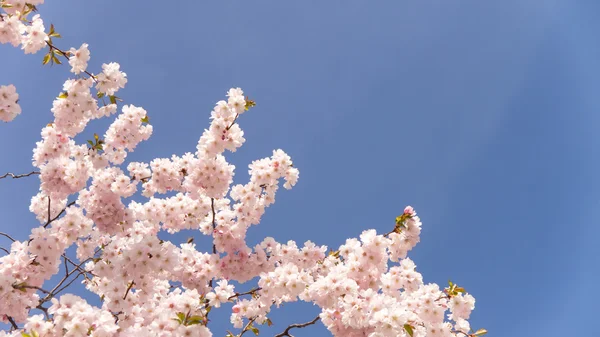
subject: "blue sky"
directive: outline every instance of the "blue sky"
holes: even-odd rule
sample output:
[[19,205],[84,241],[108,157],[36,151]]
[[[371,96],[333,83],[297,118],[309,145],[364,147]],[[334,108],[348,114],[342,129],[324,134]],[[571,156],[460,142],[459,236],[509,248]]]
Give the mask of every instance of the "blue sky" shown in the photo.
[[[491,336],[594,336],[597,311],[600,246],[596,243],[600,200],[600,156],[598,152],[600,44],[598,40],[600,3],[596,1],[521,0],[493,1],[179,1],[174,5],[148,1],[94,1],[60,0],[40,6],[42,17],[65,37],[58,44],[66,48],[89,42],[92,58],[89,69],[96,72],[103,62],[118,61],[130,80],[120,95],[127,103],[145,107],[155,128],[153,137],[128,158],[141,161],[193,151],[215,102],[223,98],[229,87],[242,87],[259,105],[239,120],[248,141],[239,151],[226,157],[237,167],[235,182],[247,182],[247,164],[283,148],[301,171],[299,183],[292,191],[281,191],[259,226],[251,228],[249,239],[256,242],[269,235],[281,242],[293,239],[300,243],[309,239],[334,248],[368,228],[387,232],[406,204],[414,205],[423,222],[422,242],[410,253],[427,282],[445,283],[449,278],[468,289],[477,299],[472,326],[488,328]],[[0,54],[3,65],[0,84],[14,83],[19,90],[23,112],[13,123],[0,125],[0,172],[31,172],[31,154],[41,128],[51,120],[51,104],[69,75],[67,67],[41,67],[42,54],[23,56],[21,51],[2,44]],[[37,221],[28,211],[29,199],[37,193],[37,178],[0,181],[0,228],[24,240]],[[291,323],[310,321],[317,311],[310,305],[289,305],[273,316],[275,327],[264,331],[270,336]],[[327,330],[320,326],[298,330],[295,336],[328,336]],[[224,335],[227,313],[215,316],[214,335]],[[109,121],[94,122],[80,142],[108,126]]]

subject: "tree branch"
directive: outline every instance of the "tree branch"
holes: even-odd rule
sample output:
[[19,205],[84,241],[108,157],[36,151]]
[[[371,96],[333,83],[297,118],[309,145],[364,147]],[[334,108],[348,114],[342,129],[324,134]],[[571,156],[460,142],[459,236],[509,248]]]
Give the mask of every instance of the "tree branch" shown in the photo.
[[[66,52],[58,48],[52,44],[48,41],[46,41],[46,43],[50,48],[50,52],[52,52],[52,50],[56,50],[63,56],[64,56],[67,61],[69,61],[70,60],[69,55],[70,52]],[[86,70],[84,72],[94,80],[94,82],[98,83],[98,81],[95,76]]]
[[7,318],[11,324],[13,328],[13,330],[17,330],[18,328],[18,326],[14,320],[11,316],[7,316]]
[[259,288],[255,288],[246,292],[240,293],[236,293],[228,298],[228,300],[245,295],[249,295],[253,294],[258,291],[262,289],[263,288],[257,287]]
[[12,242],[16,242],[16,240],[9,235],[3,232],[0,232],[0,235],[4,236],[11,240]]
[[65,212],[68,207],[72,206],[77,202],[73,201],[72,202],[68,204],[65,208],[63,208],[59,214],[47,222],[44,226],[45,229],[49,224],[50,224],[56,220]]
[[251,329],[250,327],[252,324],[256,319],[256,317],[253,318],[249,320],[249,321],[243,329],[239,336],[237,337],[241,337],[243,336],[245,332],[249,331]]
[[126,292],[123,297],[123,300],[126,300],[128,294],[135,283],[133,280],[132,280],[127,289]]
[[316,316],[312,321],[304,323],[298,324],[292,324],[287,327],[284,332],[281,333],[274,336],[275,337],[284,337],[282,336],[294,337],[288,332],[293,328],[302,328],[311,325],[315,324],[320,318],[320,316]]
[[32,172],[25,174],[20,174],[16,175],[12,173],[9,172],[1,176],[0,175],[0,179],[3,179],[9,176],[13,178],[14,179],[26,177],[33,175],[38,175],[41,173],[38,171],[32,171]]

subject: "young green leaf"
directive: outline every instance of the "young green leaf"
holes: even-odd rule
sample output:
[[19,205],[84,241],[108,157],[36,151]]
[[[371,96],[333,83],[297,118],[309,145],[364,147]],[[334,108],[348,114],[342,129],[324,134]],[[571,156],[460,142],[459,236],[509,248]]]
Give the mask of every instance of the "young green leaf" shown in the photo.
[[480,329],[476,331],[474,335],[477,336],[482,336],[486,334],[487,334],[487,330],[485,329]]
[[49,61],[50,63],[51,58],[51,54],[49,53],[50,54],[46,54],[43,59],[43,65],[46,65]]
[[188,318],[186,326],[187,325],[194,325],[202,323],[204,320],[205,319],[201,316],[195,315],[197,316],[192,316]]
[[405,324],[404,327],[405,331],[407,332],[410,337],[413,337],[413,327],[411,325],[407,324]]

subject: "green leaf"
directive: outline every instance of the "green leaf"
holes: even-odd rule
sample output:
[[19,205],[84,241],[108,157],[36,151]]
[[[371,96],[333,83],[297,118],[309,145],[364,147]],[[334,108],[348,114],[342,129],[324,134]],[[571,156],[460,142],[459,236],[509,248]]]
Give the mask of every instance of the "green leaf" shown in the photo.
[[456,292],[460,292],[464,293],[465,291],[466,290],[462,287],[456,287],[455,290]]
[[95,145],[94,144],[91,140],[87,140],[87,143],[90,144],[90,145],[93,149]]
[[39,334],[34,330],[32,330],[32,333],[33,337],[39,337]]
[[413,337],[413,327],[411,325],[407,324],[405,324],[404,327],[405,331],[407,332],[410,337]]
[[49,53],[50,54],[46,54],[43,59],[43,65],[46,65],[49,61],[50,63],[51,58],[51,54]]
[[105,94],[101,92],[97,92],[96,96],[98,97],[96,98],[101,98],[105,96]]
[[58,97],[60,99],[64,99],[68,97],[68,93],[66,92],[61,92]]
[[256,106],[256,102],[254,100],[250,100],[247,96],[245,99],[245,108],[244,106],[245,111],[249,110],[251,108]]
[[257,337],[259,334],[259,329],[253,326],[251,326],[250,329]]
[[0,6],[3,8],[12,8],[13,6],[12,4],[4,3]]
[[487,334],[488,331],[485,329],[480,329],[476,331],[474,335],[477,336],[481,336]]
[[188,318],[186,326],[187,325],[194,325],[199,324],[204,322],[204,317],[197,315],[196,315]]
[[51,57],[53,62],[57,64],[62,64],[62,63],[56,56],[56,54],[52,54],[52,56]]
[[117,103],[116,98],[116,96],[113,95],[109,96],[109,97],[111,104],[117,104],[116,101]]
[[269,327],[273,325],[273,322],[268,318],[267,317],[267,322],[266,320],[268,327],[269,325]]
[[95,132],[94,134],[94,138],[96,141],[97,142],[99,138],[99,137]]
[[177,319],[174,320],[177,320],[180,324],[183,323],[185,320],[186,316],[183,312],[179,312],[175,315],[177,315]]
[[147,115],[141,119],[141,122],[144,123],[149,123],[149,118]]
[[32,337],[30,334],[23,332],[21,332],[22,337]]

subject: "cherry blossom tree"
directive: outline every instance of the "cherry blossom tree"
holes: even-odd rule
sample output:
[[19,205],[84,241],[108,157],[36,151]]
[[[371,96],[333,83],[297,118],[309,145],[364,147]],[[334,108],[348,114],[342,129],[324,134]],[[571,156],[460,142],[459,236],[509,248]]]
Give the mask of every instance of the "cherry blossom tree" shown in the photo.
[[[227,162],[224,151],[235,152],[246,140],[238,122],[255,104],[239,87],[228,90],[226,100],[218,101],[210,114],[210,125],[200,136],[195,153],[154,159],[150,163],[126,162],[128,154],[153,134],[148,112],[142,108],[126,103],[116,95],[129,81],[118,63],[105,63],[97,74],[86,68],[91,55],[88,44],[64,50],[55,43],[61,37],[52,25],[48,28],[36,10],[45,0],[0,0],[0,43],[20,47],[26,54],[44,51],[43,64],[69,64],[71,73],[52,104],[53,122],[44,127],[33,153],[34,171],[22,174],[6,173],[0,179],[34,177],[40,180],[39,193],[32,197],[29,208],[40,223],[32,228],[28,241],[17,241],[8,233],[0,232],[0,236],[13,243],[0,251],[0,318],[9,328],[1,336],[212,336],[209,317],[212,310],[219,309],[223,303],[233,302],[228,337],[240,337],[249,332],[259,335],[261,324],[271,325],[270,311],[286,302],[304,301],[316,304],[322,313],[290,325],[275,336],[291,336],[296,330],[321,322],[334,336],[482,336],[486,329],[472,330],[468,320],[476,300],[463,288],[449,281],[448,288],[426,283],[407,254],[420,240],[421,222],[412,206],[406,207],[386,233],[367,230],[333,251],[309,241],[300,246],[295,242],[280,243],[269,237],[249,248],[245,236],[250,227],[259,224],[266,208],[273,204],[280,185],[289,190],[298,182],[299,172],[289,155],[278,149],[269,157],[251,162],[249,182],[233,185],[234,166]],[[192,240],[179,245],[158,238],[158,232],[174,233],[192,229],[212,238],[212,251],[200,252]],[[9,123],[21,113],[16,87],[7,84],[0,86],[0,119]],[[84,131],[89,121],[102,118],[114,119],[103,135],[96,134],[87,143],[77,144],[73,138]],[[74,282],[82,282],[90,293],[99,297],[103,306],[95,307],[78,295],[65,293]],[[255,284],[246,291],[235,291],[241,284]],[[66,255],[67,248],[76,246],[76,257]],[[143,198],[144,202],[132,201],[133,196]],[[65,276],[52,283],[61,272]]]

